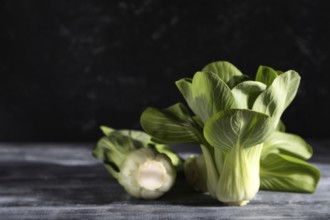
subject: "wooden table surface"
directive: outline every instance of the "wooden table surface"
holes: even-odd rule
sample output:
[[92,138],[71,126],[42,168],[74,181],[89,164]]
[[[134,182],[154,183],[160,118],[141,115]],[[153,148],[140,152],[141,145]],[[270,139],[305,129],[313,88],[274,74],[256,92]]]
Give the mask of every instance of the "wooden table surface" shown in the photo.
[[[65,220],[76,219],[173,219],[254,219],[330,219],[330,140],[311,140],[310,142],[314,148],[315,154],[311,162],[321,170],[322,176],[315,194],[290,193],[259,191],[257,195],[246,207],[232,207],[224,206],[209,196],[192,191],[186,184],[183,176],[179,176],[175,185],[172,190],[158,200],[148,201],[131,198],[123,190],[105,170],[100,162],[94,159],[90,154],[93,144],[85,143],[0,143],[0,220],[23,219],[61,219]],[[188,148],[181,146],[175,148],[183,154]]]

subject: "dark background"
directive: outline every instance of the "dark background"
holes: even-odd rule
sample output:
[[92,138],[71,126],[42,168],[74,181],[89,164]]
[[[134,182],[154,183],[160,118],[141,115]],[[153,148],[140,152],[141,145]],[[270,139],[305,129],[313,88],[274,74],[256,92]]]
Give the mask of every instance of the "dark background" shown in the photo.
[[101,134],[98,129],[99,125],[103,124],[118,128],[139,128],[139,115],[148,105],[162,108],[183,100],[173,82],[178,79],[191,76],[209,62],[217,60],[229,60],[247,75],[254,76],[259,65],[267,65],[280,70],[294,69],[302,75],[302,83],[296,99],[285,113],[283,118],[289,131],[307,137],[319,138],[329,137],[330,111],[329,104],[330,38],[329,29],[330,11],[326,1],[311,0],[289,1],[244,0],[238,1],[171,1],[149,0],[143,1],[119,0],[103,1],[94,0],[60,1],[28,1],[7,0],[0,2],[0,25],[0,141],[95,141]]

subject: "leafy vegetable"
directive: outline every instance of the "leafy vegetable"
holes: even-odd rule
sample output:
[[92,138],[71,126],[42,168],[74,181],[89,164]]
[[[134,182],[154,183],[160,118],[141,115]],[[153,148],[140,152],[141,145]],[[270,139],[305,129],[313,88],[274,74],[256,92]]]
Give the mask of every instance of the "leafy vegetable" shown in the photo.
[[[195,143],[201,146],[203,157],[187,159],[184,169],[188,180],[197,189],[202,190],[206,189],[212,196],[229,205],[243,205],[253,198],[259,189],[259,182],[262,189],[305,192],[314,192],[320,176],[318,169],[304,161],[312,155],[312,148],[299,136],[285,133],[285,127],[280,118],[295,96],[299,87],[300,79],[299,74],[292,70],[281,72],[265,66],[260,66],[257,73],[256,81],[251,81],[229,62],[219,61],[206,65],[201,72],[197,72],[192,79],[186,78],[177,81],[176,84],[194,115],[189,112],[181,103],[162,110],[149,108],[141,115],[141,125],[154,139],[163,143]],[[207,173],[196,180],[196,173],[202,173],[203,168]],[[300,181],[306,181],[300,186],[296,185]]]
[[167,145],[157,144],[151,140],[151,137],[145,133],[140,131],[122,130],[116,130],[108,127],[102,126],[101,129],[105,135],[98,142],[96,146],[93,150],[93,155],[98,159],[102,160],[107,170],[124,188],[132,196],[145,199],[155,199],[162,195],[170,189],[175,181],[176,173],[175,166],[179,169],[181,165],[181,161],[176,154],[170,151]]

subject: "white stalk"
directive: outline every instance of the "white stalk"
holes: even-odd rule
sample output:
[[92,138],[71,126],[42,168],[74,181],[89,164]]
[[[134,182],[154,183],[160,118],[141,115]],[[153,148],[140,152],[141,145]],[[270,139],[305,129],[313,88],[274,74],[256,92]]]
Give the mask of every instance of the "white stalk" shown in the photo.
[[221,170],[219,180],[217,184],[217,199],[229,205],[237,205],[241,206],[246,204],[255,196],[259,189],[260,183],[259,177],[260,157],[263,144],[259,144],[252,147],[242,149],[241,147],[237,145],[232,148],[227,154]]

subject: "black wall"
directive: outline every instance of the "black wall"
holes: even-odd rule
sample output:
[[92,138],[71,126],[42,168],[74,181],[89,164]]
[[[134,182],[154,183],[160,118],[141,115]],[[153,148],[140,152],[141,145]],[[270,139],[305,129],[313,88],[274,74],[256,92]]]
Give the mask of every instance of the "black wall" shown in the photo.
[[289,131],[308,137],[329,137],[330,111],[329,105],[330,39],[330,11],[326,1],[313,0],[287,1],[244,0],[238,1],[192,1],[170,1],[150,0],[146,1],[116,0],[107,1],[89,0],[64,1],[58,0],[23,1],[7,0],[0,2],[0,77],[0,141],[94,141],[102,135],[97,128],[101,123],[117,128],[139,128],[139,115],[147,106],[164,107],[183,100],[173,82],[183,77],[192,75],[207,63],[217,60],[227,60],[252,77],[260,64],[283,70],[294,69],[302,75],[302,82],[298,95],[284,115],[284,119]]

